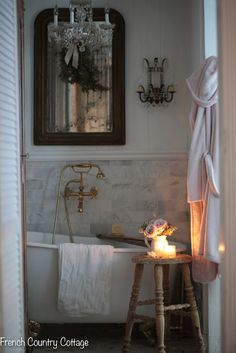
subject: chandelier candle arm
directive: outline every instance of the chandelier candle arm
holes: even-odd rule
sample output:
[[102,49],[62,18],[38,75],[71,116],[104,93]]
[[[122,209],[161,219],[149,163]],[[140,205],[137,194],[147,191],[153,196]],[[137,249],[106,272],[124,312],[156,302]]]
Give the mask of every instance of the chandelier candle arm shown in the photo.
[[54,12],[54,26],[57,27],[58,25],[58,9],[57,5],[55,5]]
[[93,9],[91,0],[71,0],[69,8],[70,18],[69,22],[59,22],[58,17],[58,9],[57,4],[54,9],[54,23],[48,26],[48,41],[57,45],[58,50],[65,53],[64,59],[67,66],[71,63],[74,68],[77,69],[80,61],[80,54],[88,50],[91,54],[95,51],[101,49],[105,51],[110,50],[112,44],[113,30],[115,25],[110,23],[109,14],[109,9],[108,5],[104,10],[105,14],[103,22],[99,24],[93,21]]
[[105,23],[106,25],[110,25],[109,14],[109,10],[107,7],[105,10]]
[[74,24],[74,9],[70,3],[70,24]]

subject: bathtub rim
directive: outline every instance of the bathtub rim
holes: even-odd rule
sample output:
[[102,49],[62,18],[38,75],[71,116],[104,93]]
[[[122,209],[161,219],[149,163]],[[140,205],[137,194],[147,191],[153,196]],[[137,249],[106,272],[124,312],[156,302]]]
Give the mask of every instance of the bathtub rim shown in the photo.
[[[114,246],[114,253],[120,253],[124,252],[127,253],[135,253],[133,252],[141,253],[146,252],[146,248],[142,247],[135,249],[137,248],[115,248]],[[58,245],[54,244],[48,244],[36,243],[28,242],[27,245],[27,247],[39,248],[50,249],[54,249],[54,250],[58,249]]]
[[[148,249],[147,247],[143,247],[139,246],[133,247],[132,246],[127,248],[119,247],[114,247],[114,253],[146,253]],[[56,250],[57,249],[59,244],[51,244],[39,242],[27,241],[27,247],[32,248],[37,248],[52,249]],[[187,250],[187,246],[184,243],[171,241],[168,243],[171,245],[176,245],[176,248],[177,252],[182,252]],[[29,232],[30,233],[36,233],[48,235],[52,235],[49,233],[38,232],[32,231],[27,231],[27,236]],[[96,236],[92,237],[89,238],[93,238],[97,239]],[[84,236],[80,238],[86,238],[86,236]],[[58,234],[63,236],[65,234]]]

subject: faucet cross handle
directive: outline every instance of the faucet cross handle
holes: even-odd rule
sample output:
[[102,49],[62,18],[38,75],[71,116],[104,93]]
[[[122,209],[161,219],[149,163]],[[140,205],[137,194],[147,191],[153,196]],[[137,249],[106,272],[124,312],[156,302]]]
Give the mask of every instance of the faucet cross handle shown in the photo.
[[64,190],[64,198],[69,199],[69,198],[73,193],[72,189],[67,186],[66,186]]
[[96,187],[92,187],[90,190],[91,198],[92,199],[96,198],[98,193],[98,189]]

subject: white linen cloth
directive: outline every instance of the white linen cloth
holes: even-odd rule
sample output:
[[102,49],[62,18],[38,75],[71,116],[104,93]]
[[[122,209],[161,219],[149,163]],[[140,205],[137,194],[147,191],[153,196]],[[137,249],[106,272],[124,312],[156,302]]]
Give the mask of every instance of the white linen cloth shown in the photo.
[[218,246],[219,248],[220,214],[219,181],[219,133],[218,96],[218,82],[217,61],[217,57],[209,57],[203,63],[186,81],[193,98],[193,103],[190,115],[190,122],[192,130],[192,138],[189,155],[187,186],[188,190],[188,202],[190,203],[191,223],[191,235],[193,262],[193,280],[204,283],[214,280],[218,271],[218,264],[220,260]]
[[109,245],[91,245],[66,243],[59,245],[59,277],[58,300],[58,310],[69,316],[73,316],[77,317],[84,316],[88,314],[109,314],[110,308],[110,299],[111,283],[112,269],[113,247]]

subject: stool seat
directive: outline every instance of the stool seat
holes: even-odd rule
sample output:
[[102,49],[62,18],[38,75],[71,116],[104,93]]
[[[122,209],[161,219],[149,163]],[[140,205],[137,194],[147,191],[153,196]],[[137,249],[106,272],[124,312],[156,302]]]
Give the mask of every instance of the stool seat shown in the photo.
[[[192,257],[184,254],[177,254],[177,256],[173,258],[155,258],[148,255],[139,254],[133,257],[131,261],[135,263],[135,268],[134,279],[127,317],[125,337],[122,352],[124,353],[128,353],[130,348],[131,337],[134,321],[139,320],[145,321],[150,319],[155,321],[156,328],[157,342],[156,353],[166,353],[164,341],[165,331],[165,326],[168,321],[168,313],[172,311],[178,311],[184,309],[188,310],[191,317],[192,322],[200,347],[199,353],[205,353],[206,351],[201,331],[198,310],[191,280],[189,265],[192,261]],[[168,305],[164,295],[165,290],[165,279],[163,275],[168,269],[170,265],[176,265],[180,266],[182,273],[187,302],[173,305]],[[155,299],[139,300],[140,285],[144,269],[144,265],[153,265],[154,271],[155,293]],[[153,318],[143,315],[136,314],[136,307],[144,305],[153,305],[155,306],[155,317]]]
[[192,258],[190,255],[182,254],[177,254],[176,257],[170,258],[155,258],[148,255],[142,255],[137,255],[133,257],[132,258],[132,262],[136,263],[145,264],[149,264],[156,265],[154,264],[165,265],[172,265],[179,264],[190,263],[192,262]]

